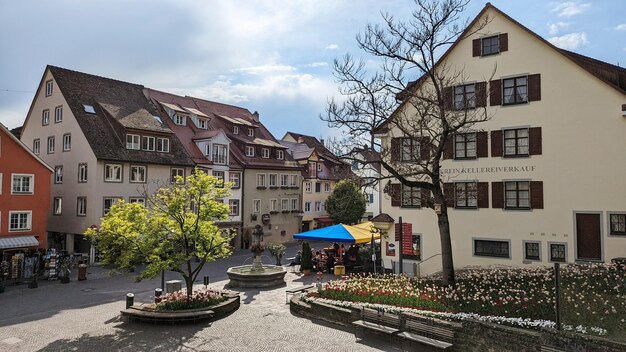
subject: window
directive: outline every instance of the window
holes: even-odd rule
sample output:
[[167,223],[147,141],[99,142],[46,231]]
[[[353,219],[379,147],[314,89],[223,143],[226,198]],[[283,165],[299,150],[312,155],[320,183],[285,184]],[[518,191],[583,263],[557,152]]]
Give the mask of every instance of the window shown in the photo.
[[246,156],[249,157],[254,157],[255,153],[254,152],[254,147],[248,146],[245,147]]
[[32,211],[10,211],[9,214],[9,231],[27,231],[31,230],[32,220]]
[[33,142],[33,153],[37,155],[41,154],[40,153],[40,139],[34,139]]
[[498,54],[500,51],[499,39],[499,35],[489,37],[485,38],[481,38],[481,49],[482,56],[485,56],[494,54]]
[[293,187],[298,187],[298,182],[299,180],[298,175],[290,175],[290,186]]
[[63,166],[55,166],[54,171],[54,183],[57,184],[62,184],[63,182]]
[[219,187],[223,187],[225,180],[225,173],[222,171],[213,171],[212,173],[213,177],[217,178],[218,180],[217,186]]
[[34,175],[12,174],[12,187],[11,185],[12,192],[11,194],[34,194]]
[[49,136],[47,140],[47,153],[50,154],[54,153],[55,151],[55,137],[53,136]]
[[46,109],[42,111],[42,125],[49,125],[50,119],[49,109]]
[[477,182],[456,182],[455,185],[455,196],[454,194],[456,208],[477,208]]
[[187,116],[176,113],[173,118],[173,122],[177,125],[185,126],[186,124],[186,117]]
[[[183,168],[172,168],[170,174],[170,182],[173,183],[179,182],[184,183],[185,171]],[[179,176],[182,179],[178,179]]]
[[281,209],[284,213],[285,212],[289,210],[289,199],[284,198],[282,199],[281,200]]
[[118,164],[105,164],[105,182],[122,182],[122,165]]
[[276,158],[279,160],[283,160],[284,158],[284,151],[282,150],[277,150],[276,153]]
[[63,135],[63,151],[70,151],[71,149],[71,134],[68,133]]
[[87,210],[87,198],[85,197],[77,197],[77,216],[86,216]]
[[239,135],[239,127],[237,126],[233,126],[233,134],[237,135],[238,133]]
[[140,203],[144,205],[145,205],[145,201],[146,202],[144,197],[129,197],[129,203]]
[[83,183],[87,182],[88,170],[87,163],[79,163],[78,168],[78,181],[79,183]]
[[567,260],[567,249],[566,244],[562,243],[549,243],[550,261],[555,262],[566,262]]
[[401,195],[402,201],[402,207],[421,207],[421,192],[420,188],[406,186],[402,184],[402,191]]
[[330,184],[327,182],[325,182],[324,185],[324,192],[329,193],[330,191]]
[[541,253],[540,247],[541,249],[541,244],[540,242],[530,241],[523,241],[524,253],[524,259],[527,260],[531,260],[540,261],[541,259]]
[[45,84],[45,96],[51,96],[53,92],[53,81],[51,80],[47,80]]
[[272,187],[277,187],[277,181],[278,175],[276,174],[269,174],[269,186]]
[[476,133],[465,133],[461,134],[455,134],[454,138],[455,148],[455,159],[467,159],[476,158]]
[[269,148],[262,148],[262,158],[269,158],[270,156],[270,152]]
[[146,174],[146,166],[131,165],[130,168],[130,182],[133,183],[145,183],[147,179]]
[[305,202],[305,204],[304,209],[306,213],[310,213],[311,211],[311,202]]
[[305,182],[305,189],[306,193],[311,193],[312,191],[311,182]]
[[55,123],[59,123],[62,122],[63,116],[63,107],[61,106],[57,106],[55,109],[55,120],[54,118]]
[[522,128],[520,129],[516,129],[504,130],[504,156],[529,156],[529,128]]
[[155,137],[143,136],[142,137],[142,146],[141,146],[143,150],[152,151],[156,150],[155,149]]
[[505,184],[505,207],[508,209],[530,209],[530,181],[506,181]]
[[471,109],[475,108],[475,84],[466,84],[468,85],[454,86],[454,106],[455,110],[460,110]]
[[477,256],[493,257],[506,258],[510,258],[510,241],[490,240],[474,239],[474,255]]
[[227,163],[227,148],[225,145],[219,144],[213,144],[213,150],[212,157],[213,161],[215,164],[224,165]]
[[62,213],[62,198],[60,197],[54,197],[53,200],[53,215],[61,215]]
[[283,174],[281,174],[281,187],[285,187],[289,186],[289,175]]
[[359,161],[356,161],[356,160],[352,162],[351,166],[352,170],[359,170],[359,165],[360,165]]
[[127,134],[126,139],[126,147],[127,149],[138,150],[140,149],[140,137],[139,135]]
[[315,202],[315,212],[321,212],[321,202],[317,201],[319,202]]
[[420,149],[419,141],[411,138],[401,138],[401,146],[400,161],[419,161]]
[[254,129],[250,128],[248,128],[248,133],[247,135],[251,137],[254,137]]
[[309,175],[312,177],[316,177],[316,162],[309,162]]
[[229,175],[229,182],[233,183],[233,187],[231,188],[235,189],[240,188],[240,173],[236,172],[230,172]]
[[527,85],[527,76],[513,78],[503,79],[503,101],[504,105],[524,103],[528,102]]
[[296,211],[299,210],[299,199],[295,198],[291,199],[291,209],[292,211]]
[[266,187],[266,175],[264,174],[257,174],[257,187]]
[[316,193],[320,193],[321,191],[321,184],[320,182],[316,182],[315,187],[315,191]]
[[277,208],[278,204],[277,199],[270,199],[270,210],[271,212],[275,212],[279,210]]
[[90,114],[94,114],[96,113],[94,107],[91,105],[82,104],[85,112]]
[[239,200],[237,199],[233,199],[229,200],[229,210],[230,208],[229,215],[232,216],[238,216],[239,214]]
[[409,257],[409,259],[417,260],[421,260],[421,234],[416,233],[412,233],[411,236],[411,245],[410,254],[409,252],[408,254],[406,250],[403,251],[403,255],[407,257]]
[[375,203],[374,202],[374,194],[372,193],[368,193],[367,195],[366,193],[366,198],[368,203],[371,204]]
[[121,198],[112,198],[106,197],[108,198],[104,198],[103,207],[103,215],[105,216],[111,209],[111,208],[115,203],[115,202],[119,200]]
[[610,217],[610,235],[626,235],[626,214],[610,214],[609,219]]
[[157,151],[160,152],[169,152],[170,150],[170,142],[168,138],[158,138],[157,141]]
[[199,118],[197,119],[198,123],[197,127],[201,129],[207,129],[208,127],[208,122],[207,120],[202,118]]
[[253,201],[253,213],[260,213],[261,207],[261,201],[260,199],[256,199],[254,200]]
[[320,172],[322,171],[322,163],[319,163],[318,161],[317,166],[317,171]]

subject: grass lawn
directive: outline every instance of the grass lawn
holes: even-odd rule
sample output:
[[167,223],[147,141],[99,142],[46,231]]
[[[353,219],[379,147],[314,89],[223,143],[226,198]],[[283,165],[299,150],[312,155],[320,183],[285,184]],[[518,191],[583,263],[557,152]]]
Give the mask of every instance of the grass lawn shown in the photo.
[[[467,270],[457,272],[457,283],[455,287],[444,287],[437,277],[413,279],[403,276],[388,275],[373,277],[354,276],[326,283],[319,297],[333,300],[382,304],[444,313],[471,313],[483,316],[529,319],[535,321],[548,321],[535,324],[518,324],[522,326],[552,326],[555,319],[555,294],[553,269],[549,266],[548,267],[518,268]],[[588,265],[565,265],[561,266],[562,322],[568,329],[620,341],[626,341],[626,267],[615,264],[592,264]],[[454,319],[455,314],[442,314]]]

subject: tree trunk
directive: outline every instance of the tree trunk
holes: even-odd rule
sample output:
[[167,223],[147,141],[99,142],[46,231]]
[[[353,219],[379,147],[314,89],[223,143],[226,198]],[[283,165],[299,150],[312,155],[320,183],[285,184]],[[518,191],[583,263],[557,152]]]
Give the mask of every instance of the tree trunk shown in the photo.
[[449,285],[453,286],[455,283],[455,277],[451,241],[449,220],[448,217],[447,210],[442,205],[442,212],[438,216],[438,224],[440,235],[442,262],[443,285]]
[[187,292],[187,296],[188,304],[191,300],[191,299],[193,291],[193,278],[189,277],[185,277],[186,286]]

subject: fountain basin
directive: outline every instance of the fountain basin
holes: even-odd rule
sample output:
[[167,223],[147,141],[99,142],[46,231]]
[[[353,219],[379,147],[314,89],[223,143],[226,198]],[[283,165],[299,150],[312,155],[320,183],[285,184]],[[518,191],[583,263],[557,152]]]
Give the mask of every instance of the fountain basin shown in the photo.
[[254,288],[267,288],[280,286],[285,284],[284,278],[286,274],[286,268],[280,266],[268,265],[264,265],[261,270],[252,270],[252,265],[244,265],[242,266],[232,267],[227,270],[227,274],[230,280],[229,285],[231,287]]

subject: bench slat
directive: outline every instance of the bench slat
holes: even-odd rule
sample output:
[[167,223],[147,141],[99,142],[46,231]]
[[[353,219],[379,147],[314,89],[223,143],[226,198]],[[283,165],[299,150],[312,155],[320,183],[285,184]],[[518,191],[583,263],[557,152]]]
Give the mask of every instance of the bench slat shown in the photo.
[[446,349],[454,346],[450,343],[433,339],[416,334],[409,332],[400,332],[398,336],[406,339],[414,341],[440,349]]
[[394,334],[400,331],[398,329],[383,325],[367,321],[359,320],[355,321],[351,324],[364,328],[381,332],[388,334]]
[[297,293],[304,290],[309,289],[315,287],[312,285],[305,285],[303,286],[302,286],[286,290],[287,293]]

